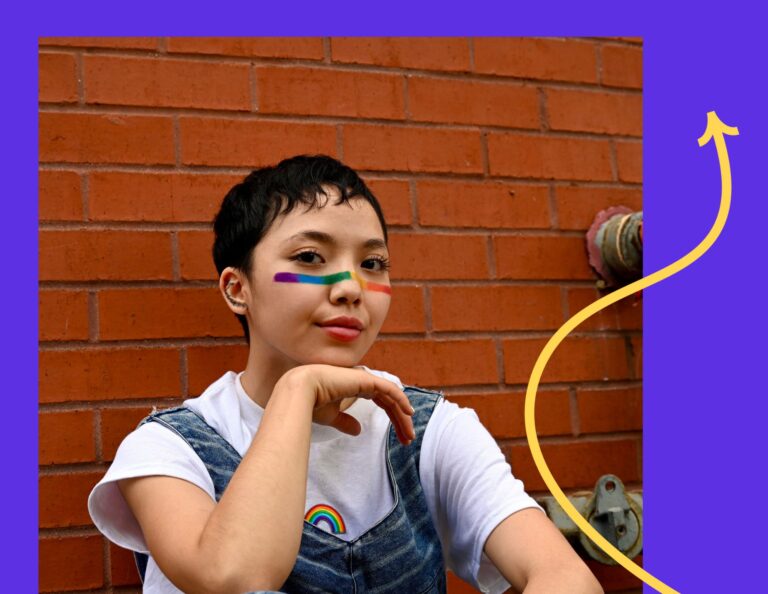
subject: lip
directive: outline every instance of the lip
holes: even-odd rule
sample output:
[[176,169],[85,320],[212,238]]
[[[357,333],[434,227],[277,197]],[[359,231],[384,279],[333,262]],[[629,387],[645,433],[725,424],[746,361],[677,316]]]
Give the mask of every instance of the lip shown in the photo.
[[350,342],[355,340],[361,333],[364,327],[361,321],[353,317],[341,316],[316,324],[325,331],[327,335],[334,339],[344,342]]
[[319,323],[318,325],[322,327],[339,327],[351,329],[355,329],[359,331],[363,330],[364,327],[361,321],[354,317],[340,316]]

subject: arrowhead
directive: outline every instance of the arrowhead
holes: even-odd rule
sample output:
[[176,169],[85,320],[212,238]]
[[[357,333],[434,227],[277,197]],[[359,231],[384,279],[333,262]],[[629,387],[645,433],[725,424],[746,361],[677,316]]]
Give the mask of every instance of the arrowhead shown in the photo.
[[699,147],[701,147],[708,143],[713,136],[721,136],[725,134],[734,136],[739,134],[738,128],[725,125],[713,110],[707,113],[707,127],[703,135],[698,140]]

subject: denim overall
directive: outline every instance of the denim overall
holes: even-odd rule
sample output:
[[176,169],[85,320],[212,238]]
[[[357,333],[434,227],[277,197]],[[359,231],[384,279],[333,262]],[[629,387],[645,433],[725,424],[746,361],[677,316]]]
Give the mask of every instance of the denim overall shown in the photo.
[[[394,428],[390,426],[386,450],[387,466],[395,501],[394,509],[375,525],[352,541],[345,541],[309,523],[304,522],[300,550],[293,570],[280,591],[288,594],[308,592],[339,593],[371,593],[444,594],[446,590],[445,571],[441,545],[431,519],[419,478],[420,450],[425,429],[436,404],[443,397],[439,393],[408,386],[403,388],[415,410],[413,421],[416,437],[411,446],[402,446],[397,439]],[[159,422],[180,435],[194,450],[205,464],[214,484],[216,502],[220,499],[241,458],[234,448],[189,408],[179,407],[151,414],[140,423]],[[146,569],[147,555],[135,553],[142,580]]]

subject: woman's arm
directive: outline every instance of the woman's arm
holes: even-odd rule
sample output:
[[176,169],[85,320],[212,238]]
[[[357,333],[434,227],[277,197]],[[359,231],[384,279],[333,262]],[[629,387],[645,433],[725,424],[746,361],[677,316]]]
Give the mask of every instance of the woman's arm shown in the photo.
[[402,440],[407,441],[413,436],[410,405],[405,395],[392,383],[360,370],[313,365],[289,371],[276,385],[265,411],[257,434],[218,504],[197,487],[183,480],[167,477],[146,477],[120,481],[120,489],[142,528],[148,547],[163,573],[184,592],[210,592],[218,594],[265,589],[277,590],[289,575],[299,550],[303,524],[311,425],[315,408],[326,413],[326,422],[353,434],[360,429],[351,417],[328,410],[345,397],[363,393],[385,409],[395,423]]
[[491,561],[517,591],[527,594],[566,592],[570,594],[598,594],[603,592],[599,582],[546,515],[537,509],[524,509],[509,516],[496,527],[487,539],[484,550]]

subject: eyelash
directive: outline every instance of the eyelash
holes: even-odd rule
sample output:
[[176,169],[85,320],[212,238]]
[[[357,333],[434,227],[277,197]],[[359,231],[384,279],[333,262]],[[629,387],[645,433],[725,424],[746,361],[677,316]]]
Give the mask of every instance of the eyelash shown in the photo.
[[364,262],[369,261],[375,261],[379,263],[380,267],[380,272],[387,272],[390,268],[390,263],[389,259],[383,256],[378,255],[372,256],[366,259]]
[[[376,272],[384,272],[390,270],[390,262],[388,258],[380,255],[375,255],[367,258],[363,262],[374,261],[379,262],[380,270],[375,270],[368,268],[366,269]],[[322,256],[317,252],[313,250],[305,250],[290,257],[290,260],[299,262],[299,263],[307,265],[314,265],[318,263],[302,260],[302,257],[307,255],[316,256],[322,259]]]

